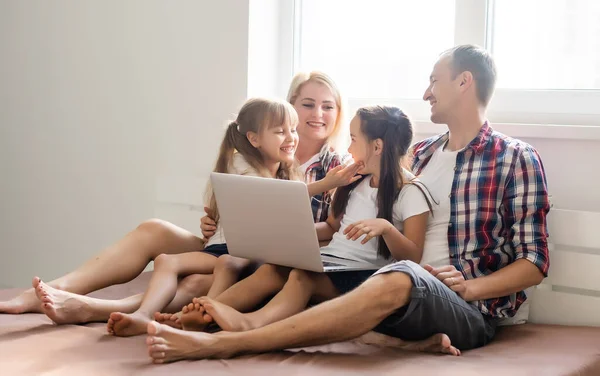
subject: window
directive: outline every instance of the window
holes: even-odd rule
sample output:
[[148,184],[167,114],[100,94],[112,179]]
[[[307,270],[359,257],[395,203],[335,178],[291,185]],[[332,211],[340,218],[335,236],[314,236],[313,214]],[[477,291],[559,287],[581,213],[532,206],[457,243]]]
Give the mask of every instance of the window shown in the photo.
[[600,125],[600,46],[600,0],[394,0],[295,0],[293,42],[293,58],[286,61],[292,65],[285,86],[294,71],[320,69],[332,75],[342,88],[353,108],[369,103],[393,103],[401,106],[417,120],[428,120],[430,108],[421,100],[432,67],[440,52],[457,44],[470,43],[481,45],[490,50],[495,57],[499,72],[497,90],[490,106],[490,119],[495,122]]
[[502,0],[493,2],[491,33],[491,49],[501,72],[498,79],[498,88],[527,89],[574,89],[579,90],[600,89],[600,0]]
[[[440,52],[454,45],[454,2],[446,0],[357,0],[303,0],[301,9],[300,48],[298,52],[298,70],[319,69],[333,76],[349,98],[421,98],[427,85],[432,66]],[[431,9],[440,10],[432,14]]]

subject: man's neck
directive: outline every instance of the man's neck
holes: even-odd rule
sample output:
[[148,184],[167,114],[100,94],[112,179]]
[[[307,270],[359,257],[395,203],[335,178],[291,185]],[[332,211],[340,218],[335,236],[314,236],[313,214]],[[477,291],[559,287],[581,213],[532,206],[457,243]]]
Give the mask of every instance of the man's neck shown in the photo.
[[304,141],[300,140],[298,144],[295,156],[299,164],[301,165],[307,162],[312,157],[320,152],[324,144],[325,143],[321,141],[305,140]]
[[481,128],[485,121],[485,110],[480,110],[478,111],[466,112],[462,115],[448,122],[449,134],[449,138],[446,146],[446,150],[451,151],[456,151],[464,148],[477,136],[481,129]]

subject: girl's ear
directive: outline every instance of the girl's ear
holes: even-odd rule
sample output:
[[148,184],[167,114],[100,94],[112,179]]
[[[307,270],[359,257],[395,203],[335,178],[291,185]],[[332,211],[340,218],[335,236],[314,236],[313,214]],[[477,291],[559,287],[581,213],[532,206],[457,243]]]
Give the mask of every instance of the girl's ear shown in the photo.
[[254,132],[250,131],[248,133],[247,131],[246,137],[253,147],[258,148],[256,149],[260,148],[260,144],[258,134]]
[[374,151],[375,155],[379,156],[382,154],[383,148],[383,140],[379,138],[373,141],[374,148]]

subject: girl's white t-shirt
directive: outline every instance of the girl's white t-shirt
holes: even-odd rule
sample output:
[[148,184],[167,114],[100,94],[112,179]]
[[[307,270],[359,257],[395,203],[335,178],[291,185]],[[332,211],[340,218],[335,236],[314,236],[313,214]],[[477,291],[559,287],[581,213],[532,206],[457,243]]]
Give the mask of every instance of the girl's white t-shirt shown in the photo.
[[[233,158],[228,170],[228,173],[233,174],[251,176],[261,176],[246,160],[242,155],[236,152],[233,156]],[[218,222],[217,227],[214,235],[210,237],[208,241],[205,245],[205,247],[217,244],[222,244],[226,243],[226,241],[222,226]]]
[[[328,245],[321,248],[321,253],[356,261],[372,264],[375,269],[382,267],[393,261],[381,258],[377,256],[378,238],[373,238],[365,244],[360,244],[365,235],[355,241],[347,239],[343,232],[349,225],[361,220],[377,218],[377,195],[378,189],[370,186],[371,177],[367,177],[354,189],[350,195],[346,209],[341,221],[341,227],[333,236],[332,240]],[[429,208],[425,197],[419,188],[414,184],[404,184],[393,209],[393,224],[399,231],[403,231],[403,221],[413,216],[428,212]],[[407,171],[403,171],[407,181],[415,177]]]

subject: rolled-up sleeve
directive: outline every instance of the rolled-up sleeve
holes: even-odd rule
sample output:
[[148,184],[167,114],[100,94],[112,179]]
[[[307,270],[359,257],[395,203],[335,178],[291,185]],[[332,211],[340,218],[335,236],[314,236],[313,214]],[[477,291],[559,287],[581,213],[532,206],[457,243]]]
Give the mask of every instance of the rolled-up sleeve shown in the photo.
[[547,238],[548,236],[546,216],[550,209],[546,177],[541,159],[536,150],[531,147],[525,147],[517,157],[512,176],[508,181],[505,193],[507,214],[506,221],[511,233],[512,244],[515,252],[515,260],[526,259],[536,265],[545,277],[547,277],[550,263]]

